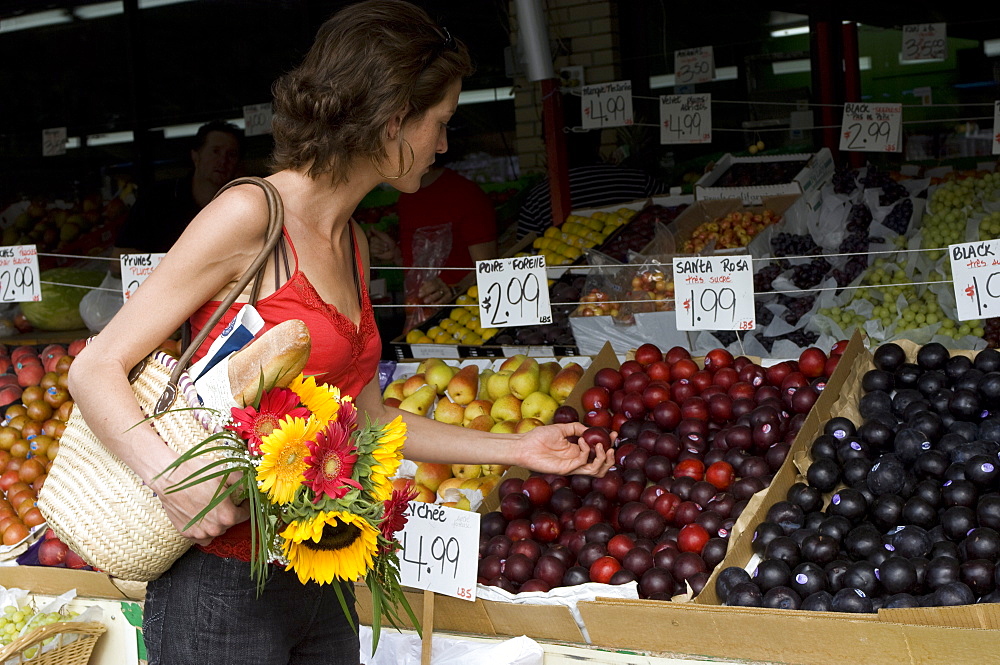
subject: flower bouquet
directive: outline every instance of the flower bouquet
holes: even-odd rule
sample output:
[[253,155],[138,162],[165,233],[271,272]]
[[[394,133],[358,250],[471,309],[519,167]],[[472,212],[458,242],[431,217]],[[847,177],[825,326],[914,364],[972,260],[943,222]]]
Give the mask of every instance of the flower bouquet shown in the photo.
[[178,458],[164,473],[196,457],[209,454],[211,461],[198,471],[171,487],[169,491],[179,491],[214,478],[221,482],[212,502],[188,524],[189,528],[226,498],[248,502],[251,514],[252,574],[262,591],[268,566],[278,563],[295,572],[302,583],[333,584],[346,615],[351,616],[340,582],[351,582],[363,577],[371,592],[373,607],[373,652],[377,643],[383,614],[398,627],[398,605],[406,611],[415,627],[419,624],[400,590],[396,534],[406,523],[405,511],[414,494],[394,490],[390,480],[400,465],[407,427],[398,416],[385,427],[369,420],[359,427],[354,402],[337,389],[300,374],[285,388],[258,389],[256,398],[243,408],[234,408],[224,427]]

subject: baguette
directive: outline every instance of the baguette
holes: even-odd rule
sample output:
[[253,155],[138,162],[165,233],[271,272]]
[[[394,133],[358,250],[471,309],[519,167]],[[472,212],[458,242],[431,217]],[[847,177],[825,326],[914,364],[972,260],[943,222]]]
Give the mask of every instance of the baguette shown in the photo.
[[303,370],[310,354],[311,342],[308,329],[301,320],[291,319],[283,322],[266,331],[243,349],[231,356],[228,363],[228,373],[234,399],[239,405],[251,404],[262,384],[265,389],[276,387],[287,387]]

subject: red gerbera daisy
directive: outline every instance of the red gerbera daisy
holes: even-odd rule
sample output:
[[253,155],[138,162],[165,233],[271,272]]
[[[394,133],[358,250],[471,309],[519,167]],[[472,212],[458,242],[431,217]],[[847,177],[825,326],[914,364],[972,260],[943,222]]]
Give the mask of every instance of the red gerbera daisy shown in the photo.
[[394,489],[390,498],[384,501],[384,517],[380,525],[380,529],[384,538],[391,541],[397,532],[403,528],[407,522],[406,511],[408,507],[408,503],[416,497],[417,493],[415,485],[411,482],[407,482],[402,490]]
[[345,399],[341,401],[337,416],[337,421],[344,427],[345,431],[350,432],[354,430],[356,426],[357,416],[357,410],[352,400]]
[[231,413],[235,422],[227,427],[247,442],[248,450],[254,455],[259,455],[262,439],[278,427],[281,420],[289,416],[303,418],[309,418],[309,412],[307,408],[300,405],[299,396],[287,388],[275,388],[262,394],[259,407],[232,408]]
[[316,440],[307,442],[311,454],[306,457],[305,484],[313,490],[315,496],[314,502],[318,501],[324,494],[334,499],[342,498],[352,487],[361,490],[361,485],[352,478],[354,465],[357,460],[356,450],[350,440],[349,432],[338,421],[333,421],[317,435]]

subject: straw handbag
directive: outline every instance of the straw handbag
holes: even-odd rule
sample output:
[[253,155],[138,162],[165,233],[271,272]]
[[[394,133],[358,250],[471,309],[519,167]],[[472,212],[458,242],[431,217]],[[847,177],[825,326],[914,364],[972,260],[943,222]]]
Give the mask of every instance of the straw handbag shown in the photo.
[[[92,566],[124,580],[149,581],[164,573],[192,544],[175,529],[155,493],[123,462],[102,445],[75,407],[60,440],[60,448],[39,496],[38,508],[58,537]],[[262,251],[179,359],[158,351],[143,359],[128,375],[140,408],[166,443],[179,454],[188,450],[219,429],[210,414],[202,410],[192,381],[185,371],[198,347],[253,279],[250,303],[256,302],[266,261],[282,235],[283,209],[278,192],[269,182],[259,178],[239,178],[222,189],[250,182],[264,189],[269,211],[267,239]]]

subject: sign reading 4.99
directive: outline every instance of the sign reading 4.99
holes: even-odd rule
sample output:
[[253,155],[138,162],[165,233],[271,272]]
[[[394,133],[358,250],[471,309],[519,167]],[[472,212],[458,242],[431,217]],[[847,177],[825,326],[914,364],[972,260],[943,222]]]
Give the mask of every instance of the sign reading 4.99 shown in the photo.
[[661,144],[687,144],[708,143],[712,142],[711,115],[711,95],[707,93],[700,94],[674,95],[660,96]]
[[626,126],[633,124],[632,91],[631,81],[620,81],[599,85],[583,86],[581,90],[582,96],[582,128],[587,129],[600,129],[605,127]]
[[678,330],[751,330],[755,328],[755,314],[752,261],[750,255],[674,258],[673,265]]
[[539,255],[480,261],[476,262],[476,269],[480,319],[482,327],[506,327],[536,324],[548,324],[552,322],[545,258]]
[[399,557],[400,582],[404,585],[471,601],[475,600],[476,596],[480,519],[479,513],[411,500],[406,514],[408,522],[396,536],[402,547]]
[[0,247],[0,302],[29,302],[41,300],[40,281],[37,251],[36,245],[18,245],[14,246]]

